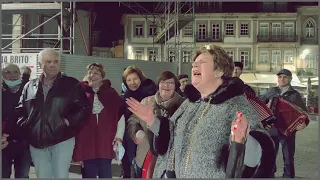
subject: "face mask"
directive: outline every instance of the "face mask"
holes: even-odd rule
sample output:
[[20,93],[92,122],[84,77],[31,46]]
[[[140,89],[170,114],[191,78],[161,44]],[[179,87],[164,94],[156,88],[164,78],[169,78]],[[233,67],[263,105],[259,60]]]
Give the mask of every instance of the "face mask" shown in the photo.
[[25,82],[29,81],[30,79],[30,75],[28,74],[23,74],[22,76],[22,80]]
[[10,80],[4,80],[4,81],[9,87],[13,87],[18,85],[22,83],[22,80],[8,81]]
[[119,161],[118,162],[119,164],[122,159],[125,153],[125,150],[122,144],[123,143],[118,142],[116,147],[118,148],[114,149],[116,157],[115,156],[115,160]]

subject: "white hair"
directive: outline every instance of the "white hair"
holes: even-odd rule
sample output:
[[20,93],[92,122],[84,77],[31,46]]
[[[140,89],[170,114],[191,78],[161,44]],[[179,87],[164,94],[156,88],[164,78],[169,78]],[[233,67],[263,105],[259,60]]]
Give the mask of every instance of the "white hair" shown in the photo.
[[58,57],[59,60],[61,60],[60,53],[54,49],[52,48],[46,48],[42,50],[39,52],[39,61],[42,62],[43,60],[43,55],[48,55],[56,57]]
[[3,63],[2,66],[2,70],[3,72],[8,71],[6,70],[13,68],[11,69],[16,69],[20,74],[20,69],[18,65],[11,63]]

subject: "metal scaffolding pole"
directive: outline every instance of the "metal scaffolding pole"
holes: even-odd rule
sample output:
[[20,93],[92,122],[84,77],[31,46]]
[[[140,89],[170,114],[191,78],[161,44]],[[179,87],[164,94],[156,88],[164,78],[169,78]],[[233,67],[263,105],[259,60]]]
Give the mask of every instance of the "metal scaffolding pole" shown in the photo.
[[60,52],[63,53],[63,42],[64,44],[63,36],[64,32],[63,34],[64,30],[63,25],[63,10],[64,10],[63,6],[63,2],[61,2],[60,5],[61,10],[60,14],[61,12],[60,25]]
[[[51,3],[6,3],[1,5],[5,13],[14,14],[29,15],[32,11],[43,15],[50,18],[43,22],[40,22],[31,27],[32,29],[25,34],[7,34],[2,34],[2,39],[10,39],[14,40],[8,44],[3,45],[2,50],[10,53],[9,49],[12,50],[12,48],[8,48],[15,43],[20,40],[25,40],[30,47],[24,47],[23,45],[19,48],[13,48],[19,50],[24,50],[21,52],[32,52],[36,51],[33,48],[38,48],[38,43],[33,44],[33,41],[45,41],[44,43],[49,47],[53,48],[60,45],[60,52],[65,53],[74,54],[74,34],[75,28],[74,24],[76,20],[75,15],[75,2],[70,2],[69,8],[65,7],[66,3],[60,2],[56,2],[52,1]],[[56,29],[60,31],[60,33],[54,34],[31,33],[40,27],[46,24],[51,20],[56,18],[59,16],[61,17],[58,23],[61,26]],[[30,26],[28,21],[26,21],[20,26],[26,27]],[[71,22],[69,27],[65,26],[63,22],[66,21],[68,25],[68,21]],[[69,48],[63,43],[69,41]],[[18,36],[18,38],[12,38],[12,36]],[[10,26],[14,26],[15,23],[10,25]],[[9,24],[2,24],[3,26]],[[64,33],[68,31],[70,33]],[[65,18],[69,18],[66,20]],[[31,42],[28,40],[32,40]]]
[[6,46],[1,49],[4,50],[9,47],[16,42],[22,39],[28,35],[30,34],[37,29],[51,20],[55,18],[61,14],[61,12],[58,13],[52,17],[40,24],[28,32],[17,39],[16,39],[12,42],[10,43]]

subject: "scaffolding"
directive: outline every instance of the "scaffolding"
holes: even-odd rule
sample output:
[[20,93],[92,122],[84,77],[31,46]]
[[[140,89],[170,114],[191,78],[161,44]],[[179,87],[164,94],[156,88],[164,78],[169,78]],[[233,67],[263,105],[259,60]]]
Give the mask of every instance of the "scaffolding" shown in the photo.
[[[196,46],[195,36],[196,36],[194,29],[195,29],[195,2],[183,2],[179,0],[174,1],[166,2],[158,2],[152,13],[139,4],[137,3],[127,3],[121,2],[121,3],[146,19],[146,21],[156,26],[157,32],[155,32],[155,36],[153,38],[153,48],[157,44],[161,45],[161,56],[162,61],[169,62],[173,62],[178,64],[177,74],[181,74],[182,58],[182,49],[190,49],[190,51],[194,50]],[[186,41],[180,38],[181,31],[187,24],[191,24],[192,28],[192,35],[187,39],[190,41]]]
[[[163,11],[164,22],[160,28],[160,31],[154,39],[154,42],[162,44],[162,49],[164,60],[168,62],[173,62],[177,63],[177,70],[178,74],[181,74],[181,69],[183,57],[182,50],[188,49],[190,50],[194,50],[196,46],[195,35],[195,2],[181,2],[177,0],[173,2],[162,2],[158,4],[156,9],[159,11]],[[191,37],[192,41],[184,41],[184,39],[181,39],[181,30],[187,25],[192,25],[192,35]]]
[[[5,53],[11,53],[15,52],[24,53],[37,53],[44,48],[43,45],[46,44],[52,48],[58,50],[62,53],[69,54],[74,54],[74,37],[76,18],[76,2],[53,2],[51,3],[3,3],[1,7],[2,9],[2,14],[6,13],[11,15],[18,14],[19,16],[18,20],[12,24],[2,24],[2,26],[12,26],[12,34],[2,34],[2,40],[10,40],[11,42],[5,45],[3,43],[2,52]],[[57,19],[58,27],[57,26],[58,32],[57,34],[45,34],[43,31],[43,26],[49,22]],[[26,28],[30,25],[24,20],[27,20],[30,13],[36,13],[38,16],[38,23],[33,28],[29,30]],[[20,26],[16,22],[22,17],[22,22],[20,25],[23,29],[21,33],[15,34],[13,30],[16,26]],[[20,46],[16,48],[11,46],[20,42]],[[36,47],[29,47],[32,41]],[[44,21],[44,17],[48,17],[48,19]]]

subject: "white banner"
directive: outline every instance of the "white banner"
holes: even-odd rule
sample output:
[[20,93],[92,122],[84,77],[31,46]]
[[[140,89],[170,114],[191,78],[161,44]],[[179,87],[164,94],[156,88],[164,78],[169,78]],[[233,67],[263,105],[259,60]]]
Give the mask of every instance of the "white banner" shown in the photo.
[[33,79],[37,77],[38,64],[38,53],[15,53],[13,54],[2,54],[1,63],[12,63],[17,65],[21,68],[23,66],[27,66],[30,68],[31,68],[32,73],[31,74],[31,79]]

